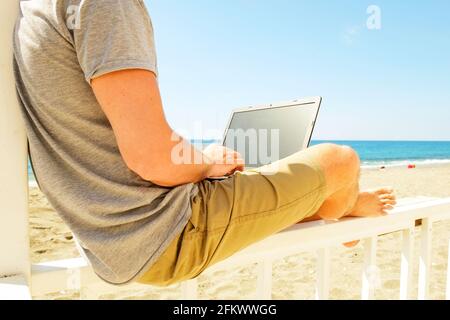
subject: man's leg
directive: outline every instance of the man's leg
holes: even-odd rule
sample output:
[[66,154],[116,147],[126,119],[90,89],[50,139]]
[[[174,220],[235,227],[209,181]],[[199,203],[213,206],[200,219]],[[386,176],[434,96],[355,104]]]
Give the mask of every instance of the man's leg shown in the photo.
[[[334,145],[325,144],[312,148],[312,151],[316,153],[317,160],[323,168],[326,179],[329,187],[327,197],[322,206],[315,215],[299,222],[305,222],[323,219],[326,220],[334,220],[342,218],[344,216],[352,216],[375,217],[381,215],[385,215],[387,210],[391,210],[396,203],[396,198],[391,188],[383,188],[361,192],[359,189],[359,178],[360,166],[359,159],[355,151],[346,147],[341,147]],[[335,167],[334,160],[330,160],[337,155],[346,159],[347,168],[341,167],[340,169],[347,173],[350,180],[347,186],[346,180]],[[358,240],[344,244],[346,247],[352,247],[358,244]],[[357,168],[357,175],[355,172],[354,168]],[[350,179],[354,179],[353,183]]]
[[359,188],[360,164],[359,158],[355,151],[349,147],[345,147],[329,144],[323,144],[309,149],[312,154],[316,162],[322,167],[327,185],[327,198],[316,214],[310,220],[324,219],[325,220],[335,220],[347,216],[378,217],[376,216],[385,215],[387,210],[391,210],[396,203],[396,198],[392,188],[382,188],[361,192]]
[[356,152],[352,149],[348,147],[339,146],[331,144],[322,144],[309,149],[312,158],[322,169],[327,186],[326,199],[317,213],[316,216],[322,219],[328,220],[332,220],[341,218],[348,213],[355,205],[358,198],[359,192],[360,160]]
[[328,197],[314,216],[305,219],[299,222],[306,222],[320,220],[336,220],[341,218],[349,214],[351,210],[354,206],[357,201],[359,193],[359,183],[355,182],[347,187],[344,187],[340,190]]
[[263,172],[275,170],[275,174],[265,175],[257,171],[238,173],[228,180],[217,182],[205,181],[199,184],[200,193],[192,200],[192,217],[182,234],[173,241],[153,267],[141,278],[140,282],[157,285],[167,285],[196,277],[208,267],[223,260],[244,248],[315,214],[319,214],[328,219],[341,217],[353,208],[359,196],[357,185],[359,173],[359,158],[352,149],[333,145],[321,145],[298,153],[264,169]]

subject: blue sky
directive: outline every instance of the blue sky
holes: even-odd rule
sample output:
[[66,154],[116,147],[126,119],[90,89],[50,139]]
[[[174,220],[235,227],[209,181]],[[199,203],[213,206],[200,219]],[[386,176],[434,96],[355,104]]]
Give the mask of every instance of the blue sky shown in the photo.
[[[301,97],[321,95],[324,101],[314,139],[399,140],[450,140],[450,0],[423,1],[353,0],[330,1],[274,0],[232,0],[222,1],[200,0],[146,0],[155,31],[160,77],[160,84],[167,116],[171,125],[177,130],[192,138],[196,138],[195,128],[202,126],[204,136],[215,135],[223,130],[231,111],[238,107],[282,101]],[[369,30],[365,24],[369,16],[366,11],[370,5],[377,5],[381,11],[381,30]]]

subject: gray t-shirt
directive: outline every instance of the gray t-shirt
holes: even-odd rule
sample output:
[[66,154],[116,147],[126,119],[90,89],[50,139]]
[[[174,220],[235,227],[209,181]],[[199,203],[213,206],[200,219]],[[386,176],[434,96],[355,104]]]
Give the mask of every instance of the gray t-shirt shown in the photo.
[[96,99],[90,85],[91,79],[113,71],[135,68],[149,70],[157,74],[155,47],[151,20],[142,0],[28,0],[20,2],[20,13],[14,35],[14,63],[17,89],[25,120],[30,144],[30,155],[39,186],[54,207],[73,232],[98,275],[106,281],[116,284],[123,284],[135,279],[144,273],[185,226],[191,214],[190,200],[198,188],[193,184],[172,188],[163,188],[142,179],[128,168],[122,158],[111,126]]

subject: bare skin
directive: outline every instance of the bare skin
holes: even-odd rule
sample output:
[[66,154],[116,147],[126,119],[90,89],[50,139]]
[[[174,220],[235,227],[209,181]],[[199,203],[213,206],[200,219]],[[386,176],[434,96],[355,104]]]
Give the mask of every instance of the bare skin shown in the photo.
[[[387,215],[387,212],[394,209],[394,206],[397,204],[396,197],[392,188],[381,188],[377,189],[368,191],[360,192],[359,196],[354,208],[350,213],[349,216],[354,217],[376,217],[380,215]],[[347,247],[351,248],[359,244],[360,240],[356,240],[351,242],[343,244]]]
[[[243,171],[242,158],[231,149],[224,154],[223,150],[200,152],[186,140],[176,134],[169,125],[165,117],[157,79],[155,74],[145,70],[132,69],[108,73],[92,80],[91,85],[94,93],[101,107],[110,122],[118,143],[118,147],[125,162],[129,168],[144,179],[165,187],[174,187],[180,185],[199,182],[207,178],[224,176],[235,171]],[[172,151],[179,145],[183,147],[179,154],[182,158],[187,157],[188,161],[181,163],[174,163]],[[223,161],[231,157],[232,161]]]
[[[395,194],[392,188],[388,187],[386,188],[382,188],[360,192],[357,197],[356,203],[355,203],[353,208],[344,216],[349,217],[377,217],[387,215],[389,210],[393,210],[397,203]],[[310,218],[301,221],[301,223],[319,220],[321,220],[320,213],[320,209],[317,214]],[[344,243],[344,246],[351,248],[359,244],[360,240],[355,240],[355,241]]]
[[[360,161],[358,156],[355,151],[347,147],[336,146],[336,145],[323,144],[309,149],[310,156],[315,162],[321,166],[324,174],[327,186],[327,197],[318,212],[313,216],[300,222],[307,222],[317,220],[338,220],[345,217],[369,217],[374,218],[383,216],[393,209],[396,204],[396,197],[393,189],[389,187],[380,188],[373,190],[362,191],[359,189],[360,167]],[[348,247],[354,246],[360,242],[358,241],[343,244]]]
[[396,198],[393,189],[388,187],[372,190],[362,191],[359,189],[360,167],[360,161],[358,156],[355,151],[350,148],[327,144],[323,144],[311,148],[307,150],[311,159],[321,166],[327,186],[326,199],[317,213],[310,220],[324,219],[325,220],[336,220],[346,217],[377,217],[386,215],[389,210],[392,210],[396,203]]
[[[353,207],[344,217],[376,217],[388,215],[388,211],[393,210],[397,203],[395,194],[393,189],[389,187],[359,192],[357,199]],[[306,219],[301,222],[313,221],[323,219],[319,216],[322,214],[320,210],[316,215],[310,218]],[[335,219],[329,219],[332,220],[337,220]]]
[[348,216],[357,217],[376,217],[382,215],[387,215],[387,212],[394,209],[394,207],[397,203],[396,201],[396,197],[392,188],[381,188],[379,189],[366,191],[359,194],[358,199],[353,209]]
[[[196,149],[187,141],[176,135],[167,122],[165,117],[156,75],[149,71],[133,69],[114,72],[93,79],[91,85],[95,95],[113,128],[121,154],[129,168],[143,178],[165,187],[173,187],[184,184],[198,182],[208,178],[226,175],[244,169],[242,157],[234,151],[218,146],[213,146],[202,152]],[[359,186],[360,161],[355,151],[350,148],[329,144],[312,147],[305,151],[309,158],[321,167],[326,183],[326,199],[315,216],[302,222],[319,219],[336,220],[349,216],[358,217],[377,217],[385,215],[397,202],[392,188],[384,188],[361,192]],[[202,159],[200,163],[194,162],[174,164],[172,151],[180,142],[184,144],[182,155],[186,152],[193,159]]]

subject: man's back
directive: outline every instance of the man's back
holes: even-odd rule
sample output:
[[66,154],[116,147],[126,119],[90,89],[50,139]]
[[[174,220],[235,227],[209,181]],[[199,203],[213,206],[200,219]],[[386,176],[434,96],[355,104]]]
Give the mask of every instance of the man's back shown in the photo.
[[40,188],[77,237],[98,274],[107,281],[114,283],[124,283],[135,278],[154,262],[176,234],[182,230],[190,216],[190,199],[196,190],[192,184],[172,189],[162,188],[142,179],[127,167],[120,153],[114,133],[108,120],[97,101],[90,85],[90,80],[109,72],[132,68],[148,70],[156,73],[156,59],[151,22],[142,1],[137,0],[75,1],[52,0],[38,1],[21,1],[21,15],[18,20],[15,32],[15,55],[14,64],[18,92],[22,105],[30,143],[30,154],[33,166]]

